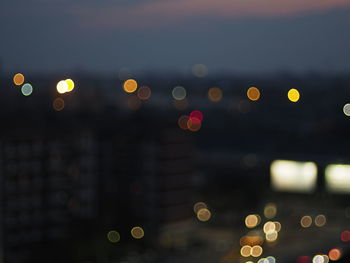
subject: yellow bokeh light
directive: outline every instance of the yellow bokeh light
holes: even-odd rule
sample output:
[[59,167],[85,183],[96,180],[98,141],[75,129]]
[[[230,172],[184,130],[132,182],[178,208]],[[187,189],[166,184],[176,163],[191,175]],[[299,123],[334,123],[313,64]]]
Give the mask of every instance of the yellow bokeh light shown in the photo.
[[206,221],[210,220],[211,216],[211,212],[206,208],[204,208],[200,209],[197,213],[197,216],[198,220],[199,220],[203,222],[207,222]]
[[141,227],[137,226],[138,227],[134,227],[131,229],[131,233],[132,237],[136,239],[140,239],[144,237],[144,231]]
[[312,222],[312,218],[309,216],[303,216],[300,221],[300,223],[303,228],[307,228],[311,226]]
[[260,96],[261,96],[260,91],[258,88],[254,87],[250,87],[247,91],[247,96],[250,100],[255,101],[259,100]]
[[297,102],[300,98],[300,94],[298,90],[296,89],[290,89],[288,92],[288,99],[292,102]]
[[147,86],[143,86],[138,89],[137,94],[138,98],[142,100],[146,100],[150,98],[151,96],[151,89]]
[[53,107],[56,111],[60,111],[64,109],[65,105],[65,103],[63,99],[61,98],[56,98],[53,102]]
[[68,83],[66,81],[62,80],[58,82],[56,86],[56,88],[58,92],[58,93],[62,94],[68,92]]
[[66,79],[65,82],[66,82],[68,86],[67,91],[69,92],[73,90],[75,86],[74,81],[71,79]]
[[274,218],[276,216],[277,212],[277,206],[273,203],[269,203],[265,206],[264,211],[264,216],[269,219]]
[[281,223],[277,221],[274,222],[275,226],[275,229],[278,233],[281,229]]
[[327,220],[325,216],[325,215],[320,214],[322,215],[317,215],[315,219],[315,225],[318,227],[322,227],[326,224]]
[[241,256],[245,257],[249,257],[250,256],[252,251],[252,247],[247,245],[246,245],[242,247],[240,251]]
[[195,132],[200,130],[201,128],[201,122],[199,121],[195,118],[194,119],[190,118],[189,118],[187,122],[187,127],[190,131]]
[[204,208],[208,208],[206,204],[203,202],[198,202],[194,204],[193,209],[195,213],[198,213],[199,210]]
[[251,255],[254,257],[258,257],[262,255],[263,251],[262,247],[258,245],[254,246],[253,246],[251,250]]
[[136,80],[132,79],[129,79],[124,82],[123,87],[124,91],[128,93],[132,93],[136,91],[137,89],[138,84],[137,84]]
[[245,224],[248,228],[252,228],[256,227],[259,223],[259,217],[258,219],[257,215],[248,215],[245,219]]
[[274,231],[266,233],[266,240],[269,242],[273,242],[277,240],[278,236],[278,232],[277,231]]
[[110,242],[115,243],[119,242],[120,240],[120,235],[117,231],[113,230],[109,231],[107,234],[107,238]]
[[271,233],[275,231],[276,231],[276,224],[275,226],[274,222],[269,221],[265,223],[263,227],[263,230],[265,234]]
[[13,83],[18,86],[22,85],[24,83],[25,79],[23,74],[19,73],[18,73],[14,75],[13,79]]
[[218,102],[222,99],[223,95],[223,93],[221,89],[217,87],[212,87],[214,88],[210,88],[208,92],[208,96],[209,100],[211,100],[213,102]]

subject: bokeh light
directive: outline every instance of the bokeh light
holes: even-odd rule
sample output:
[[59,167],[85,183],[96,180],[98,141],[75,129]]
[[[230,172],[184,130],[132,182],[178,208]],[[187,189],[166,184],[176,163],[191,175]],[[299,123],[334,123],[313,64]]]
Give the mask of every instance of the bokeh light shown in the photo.
[[300,221],[300,223],[303,228],[307,228],[311,226],[312,224],[312,218],[309,216],[303,216]]
[[250,87],[247,91],[247,96],[250,100],[255,101],[259,100],[260,96],[261,96],[260,91],[258,88],[254,87]]
[[321,255],[317,255],[313,257],[312,262],[313,263],[324,263],[324,257]]
[[54,110],[59,111],[63,110],[65,106],[65,103],[63,99],[61,98],[56,98],[53,102],[53,106]]
[[315,225],[318,227],[323,227],[326,223],[327,221],[326,216],[321,214],[322,215],[317,215],[315,219]]
[[192,68],[192,72],[194,76],[198,77],[202,78],[200,77],[204,77],[208,74],[208,70],[207,67],[203,64],[195,64]]
[[263,230],[265,234],[271,233],[275,231],[276,231],[276,227],[274,223],[274,222],[269,221],[265,223],[263,227]]
[[276,221],[274,222],[275,226],[275,229],[278,233],[281,229],[281,227],[282,227],[280,222]]
[[246,245],[242,247],[240,251],[241,256],[245,257],[249,257],[250,256],[252,251],[252,247],[247,245]]
[[71,79],[66,79],[65,82],[67,83],[68,87],[67,88],[67,92],[69,92],[73,90],[75,88],[75,84],[73,80]]
[[195,110],[190,113],[190,117],[191,119],[195,119],[194,122],[198,121],[201,122],[203,121],[203,114],[202,112],[198,110]]
[[328,254],[329,259],[335,261],[340,259],[342,254],[340,250],[341,249],[333,248],[335,249],[331,249]]
[[129,96],[127,99],[127,105],[129,109],[133,110],[137,110],[141,107],[142,103],[142,102],[137,96],[133,94],[134,95]]
[[172,97],[176,100],[182,100],[186,98],[187,94],[186,89],[184,87],[180,86],[177,86],[173,88],[172,93]]
[[264,208],[264,216],[269,219],[270,219],[275,217],[277,213],[277,206],[273,203],[268,203]]
[[134,226],[131,230],[131,233],[132,237],[136,239],[140,239],[144,237],[144,232],[143,228],[142,228],[138,226],[135,227]]
[[23,74],[19,73],[18,73],[14,75],[13,79],[13,83],[18,86],[22,85],[23,84],[25,79]]
[[268,256],[266,259],[268,263],[276,263],[276,261],[275,257],[271,256]]
[[201,209],[208,208],[206,204],[203,202],[198,202],[194,204],[193,209],[195,213],[199,213],[197,212]]
[[295,102],[299,101],[300,97],[300,94],[298,90],[296,89],[290,89],[288,92],[288,98],[291,102]]
[[189,119],[190,119],[188,115],[183,115],[179,117],[178,122],[179,127],[183,130],[187,130],[188,128],[188,123]]
[[189,103],[187,99],[182,99],[184,100],[173,100],[173,104],[176,109],[182,111],[187,109],[189,105]]
[[248,215],[245,219],[245,225],[249,228],[253,228],[257,226],[259,222],[259,217],[258,219],[257,215]]
[[341,240],[344,242],[349,242],[350,240],[350,231],[346,230],[342,232],[341,235]]
[[198,220],[199,220],[203,222],[207,222],[206,221],[210,220],[211,216],[211,212],[206,208],[204,208],[200,209],[197,213],[197,216]]
[[248,245],[252,246],[257,245],[262,245],[264,241],[264,239],[259,235],[249,235],[249,234],[240,238],[240,244],[241,246]]
[[223,93],[221,89],[217,87],[212,87],[214,88],[210,88],[208,92],[208,96],[209,100],[211,100],[213,102],[218,102],[222,99],[223,95]]
[[68,87],[69,87],[67,82],[64,80],[62,80],[58,82],[56,86],[57,92],[61,94],[68,92]]
[[138,86],[137,81],[133,79],[128,79],[124,82],[123,87],[124,91],[128,93],[132,93],[136,91]]
[[113,230],[109,231],[107,234],[107,238],[110,242],[115,243],[119,242],[120,240],[120,235],[117,231]]
[[277,240],[278,236],[278,232],[276,230],[266,233],[266,240],[269,242],[273,242]]
[[33,90],[33,88],[31,84],[27,83],[25,84],[21,87],[21,93],[25,96],[30,96],[32,94]]
[[151,96],[151,89],[147,86],[142,86],[138,89],[137,94],[138,98],[142,100],[146,100],[150,98]]
[[257,257],[261,256],[263,252],[263,248],[261,246],[257,245],[255,246],[253,246],[251,250],[251,254],[253,257]]
[[350,103],[348,103],[344,105],[343,110],[343,111],[346,116],[350,116]]
[[198,118],[194,117],[192,118],[190,117],[187,122],[187,126],[188,130],[192,131],[193,132],[199,131],[201,127],[201,122]]

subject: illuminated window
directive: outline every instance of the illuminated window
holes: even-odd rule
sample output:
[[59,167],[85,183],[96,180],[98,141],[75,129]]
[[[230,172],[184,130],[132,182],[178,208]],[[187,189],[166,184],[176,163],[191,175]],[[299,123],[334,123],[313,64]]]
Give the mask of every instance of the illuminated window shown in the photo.
[[326,187],[329,192],[342,193],[350,193],[350,165],[334,164],[326,166],[325,175]]

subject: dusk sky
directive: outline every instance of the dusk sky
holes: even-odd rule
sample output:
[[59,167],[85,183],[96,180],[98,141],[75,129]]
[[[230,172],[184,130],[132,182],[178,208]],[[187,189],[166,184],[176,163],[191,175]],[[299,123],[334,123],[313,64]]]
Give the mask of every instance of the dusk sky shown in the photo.
[[194,64],[201,63],[207,65],[209,71],[270,72],[292,71],[299,72],[311,71],[334,72],[350,71],[350,0],[263,0],[133,0],[16,0],[3,2],[0,7],[1,39],[0,66],[3,71],[48,72],[78,70],[111,73],[116,72],[122,67],[127,67],[135,71],[182,70]]

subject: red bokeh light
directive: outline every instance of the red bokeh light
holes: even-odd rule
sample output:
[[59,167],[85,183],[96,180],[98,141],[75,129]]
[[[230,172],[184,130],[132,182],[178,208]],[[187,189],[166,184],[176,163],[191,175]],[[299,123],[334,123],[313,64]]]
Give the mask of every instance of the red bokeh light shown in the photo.
[[203,113],[201,111],[195,110],[196,111],[192,111],[190,114],[190,118],[193,119],[193,122],[198,122],[196,121],[202,122],[203,120]]
[[350,231],[346,230],[342,232],[341,235],[341,240],[344,242],[349,242],[350,240]]

